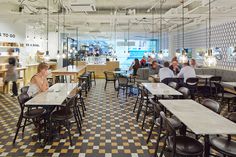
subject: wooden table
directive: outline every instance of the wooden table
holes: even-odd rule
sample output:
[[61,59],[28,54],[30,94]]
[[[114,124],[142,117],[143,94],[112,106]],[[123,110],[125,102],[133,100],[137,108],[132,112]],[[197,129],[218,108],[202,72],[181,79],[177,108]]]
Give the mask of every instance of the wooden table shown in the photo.
[[58,76],[70,76],[72,81],[72,76],[75,83],[76,81],[77,83],[78,75],[83,73],[86,72],[86,66],[67,66],[69,67],[65,67],[60,69],[54,70],[51,72],[53,80],[53,83],[55,83],[55,77]]
[[60,106],[66,98],[70,95],[74,88],[75,89],[77,87],[77,83],[56,83],[47,90],[49,91],[43,92],[42,92],[38,94],[34,97],[25,103],[25,106]]
[[[28,67],[19,67],[17,68],[16,69],[17,72],[18,70],[19,74],[22,70],[23,72],[23,79],[22,77],[23,81],[23,86],[25,86],[26,82],[26,72],[25,72],[27,68]],[[0,73],[3,77],[3,81],[5,79],[6,75],[7,69],[2,69],[1,68]],[[8,89],[8,85],[3,84],[3,93],[7,93],[10,91]]]
[[205,146],[205,157],[209,157],[210,150],[209,143],[209,135],[226,134],[236,134],[236,124],[220,115],[214,112],[200,104],[192,100],[159,100],[160,103],[168,110],[174,115],[184,124],[196,134],[202,135],[206,135],[204,136]]
[[167,95],[174,95],[179,96],[183,94],[178,91],[163,83],[142,83],[142,85],[153,95],[157,95],[155,96],[160,95],[162,96]]

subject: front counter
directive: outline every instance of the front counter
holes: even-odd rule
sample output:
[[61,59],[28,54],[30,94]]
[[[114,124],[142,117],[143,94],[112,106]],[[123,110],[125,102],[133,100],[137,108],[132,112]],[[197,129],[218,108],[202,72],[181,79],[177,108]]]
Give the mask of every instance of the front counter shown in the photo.
[[109,61],[104,64],[86,64],[86,62],[84,61],[79,61],[74,63],[76,64],[74,65],[80,66],[84,65],[88,66],[86,68],[87,71],[95,71],[95,74],[96,78],[105,78],[104,73],[104,71],[113,71],[116,69],[114,68],[119,68],[119,61]]

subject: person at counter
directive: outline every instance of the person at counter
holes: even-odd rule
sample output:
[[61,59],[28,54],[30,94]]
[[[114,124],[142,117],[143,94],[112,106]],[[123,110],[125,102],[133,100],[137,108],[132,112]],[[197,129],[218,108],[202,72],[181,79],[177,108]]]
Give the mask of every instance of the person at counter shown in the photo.
[[177,76],[180,78],[184,78],[184,82],[185,84],[187,79],[192,77],[196,77],[196,74],[194,68],[189,65],[189,63],[185,63],[184,62],[183,67],[180,71]]
[[159,72],[160,82],[166,78],[173,78],[174,76],[174,75],[173,71],[169,68],[169,62],[164,62],[164,67],[159,70]]
[[11,48],[9,49],[8,50],[8,54],[9,56],[8,61],[8,65],[6,66],[7,70],[5,79],[4,80],[4,87],[7,86],[10,81],[12,82],[12,93],[14,93],[10,96],[13,96],[11,97],[18,96],[18,90],[16,82],[18,77],[18,74],[16,70],[17,65],[17,61],[15,57],[13,55],[14,50]]
[[38,66],[38,70],[37,68],[38,73],[33,76],[30,81],[30,85],[27,94],[31,97],[35,96],[37,93],[47,91],[49,87],[49,85],[47,79],[48,73],[48,69],[49,67],[47,63],[40,63]]
[[133,70],[133,76],[136,76],[137,74],[137,70],[141,67],[140,64],[139,60],[136,58],[135,58],[134,62],[132,64],[129,69],[129,70]]

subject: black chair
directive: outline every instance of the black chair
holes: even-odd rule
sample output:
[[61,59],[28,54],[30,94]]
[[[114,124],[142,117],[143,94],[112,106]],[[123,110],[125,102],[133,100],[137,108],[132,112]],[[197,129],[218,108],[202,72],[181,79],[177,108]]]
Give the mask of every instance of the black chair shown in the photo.
[[171,122],[167,119],[164,113],[165,112],[160,112],[161,121],[163,128],[164,129],[166,130],[166,134],[164,140],[164,145],[160,155],[160,157],[162,157],[166,149],[167,143],[167,139],[168,141],[168,147],[171,152],[171,157],[182,156],[190,157],[191,156],[198,157],[202,157],[204,149],[203,145],[198,141],[194,139],[187,136],[184,136],[176,135],[176,131],[174,127]]
[[79,114],[80,117],[78,117],[82,120],[81,121],[83,120],[81,115],[80,108],[81,108],[83,115],[84,117],[85,115],[86,107],[84,101],[84,99],[82,93],[83,89],[82,91],[82,86],[81,86],[76,89],[77,99],[78,101],[77,102]]
[[[152,99],[150,99],[150,103],[153,105],[154,111],[153,115],[153,119],[150,131],[146,142],[148,143],[152,134],[154,127],[155,126],[157,126],[159,129],[159,131],[161,130],[160,127],[161,127],[160,118],[160,112],[162,111],[162,107]],[[176,130],[180,129],[182,126],[181,122],[178,120],[174,118],[168,118],[171,123],[172,123]],[[156,155],[158,150],[160,140],[161,140],[162,137],[163,139],[163,136],[161,136],[162,132],[159,132],[158,133],[157,142],[155,152]]]
[[169,86],[175,89],[178,89],[178,83],[176,82],[169,82],[168,85]]
[[81,129],[80,124],[79,117],[76,105],[77,103],[77,95],[75,95],[67,101],[66,106],[59,110],[55,111],[51,114],[51,123],[55,125],[55,127],[58,127],[59,132],[60,130],[60,126],[64,126],[66,129],[68,133],[70,141],[70,145],[72,146],[73,145],[71,135],[70,128],[71,130],[71,123],[70,119],[74,118],[77,125],[78,130],[81,136]]
[[104,90],[106,90],[107,84],[109,82],[113,82],[114,86],[115,89],[115,86],[116,78],[113,72],[104,71],[106,72],[104,72],[105,76],[105,82],[106,80]]
[[162,80],[161,83],[163,83],[167,85],[171,82],[175,82],[178,83],[179,82],[177,78],[166,78]]
[[220,83],[222,79],[222,77],[220,76],[212,76],[209,80],[209,86],[208,87],[210,92],[210,96],[213,97],[215,93],[216,90],[215,83]]
[[121,71],[121,68],[115,68],[114,72],[115,71]]
[[141,103],[142,99],[142,91],[143,85],[141,84],[137,84],[138,94],[136,100],[135,105],[133,109],[133,112],[135,112],[136,108],[139,103]]
[[[225,156],[231,157],[235,157],[236,155],[236,140],[231,138],[231,135],[227,135],[229,136],[214,136],[210,137],[210,144],[211,148],[212,148],[218,152],[224,155]],[[236,122],[236,112],[232,113],[228,116],[228,119],[234,122],[235,124]],[[215,154],[214,156],[216,156]]]
[[22,94],[26,94],[28,92],[29,86],[25,86],[20,89],[20,90]]
[[117,92],[118,90],[117,94],[117,98],[119,95],[119,91],[122,90],[123,90],[123,94],[127,95],[126,96],[126,99],[128,95],[128,91],[129,85],[128,86],[129,81],[127,77],[122,75],[120,75],[117,77],[118,83]]
[[216,89],[215,94],[215,96],[213,96],[217,99],[220,99],[221,101],[221,105],[223,105],[224,100],[226,100],[228,107],[228,112],[232,111],[231,110],[230,101],[234,102],[236,98],[236,95],[228,92],[224,90],[223,86],[219,83],[215,82],[214,81],[215,91]]
[[219,103],[211,99],[204,99],[202,103],[202,105],[215,112],[219,114],[221,110],[221,107]]
[[188,99],[190,96],[190,90],[188,88],[184,87],[180,87],[178,90],[181,94],[182,92],[182,96],[179,96],[183,99]]
[[[23,137],[24,130],[26,126],[31,124],[35,124],[36,128],[38,132],[39,141],[41,138],[41,131],[42,127],[40,123],[44,118],[45,117],[43,117],[46,112],[46,110],[44,109],[32,109],[28,107],[26,110],[25,104],[30,98],[27,93],[23,93],[18,96],[18,100],[20,107],[21,111],[17,124],[17,128],[13,142],[13,144],[15,143],[18,133],[21,127],[22,129],[22,135]],[[23,126],[22,123],[23,119],[24,121]]]
[[197,96],[200,103],[200,100],[198,90],[198,85],[199,79],[195,77],[192,77],[187,79],[185,85],[186,83],[186,87],[190,90],[191,98],[191,99],[195,100],[196,95]]

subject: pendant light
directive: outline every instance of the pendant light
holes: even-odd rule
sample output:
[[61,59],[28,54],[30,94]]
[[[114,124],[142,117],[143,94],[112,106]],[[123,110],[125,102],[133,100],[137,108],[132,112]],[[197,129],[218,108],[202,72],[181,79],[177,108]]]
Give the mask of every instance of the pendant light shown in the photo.
[[188,59],[186,55],[185,47],[184,43],[185,45],[184,41],[185,43],[184,37],[185,39],[185,32],[184,25],[185,27],[185,23],[184,19],[185,21],[184,14],[184,0],[182,0],[182,47],[183,45],[182,49],[182,53],[179,57],[179,62],[183,64],[183,63],[187,63],[188,61]]
[[47,49],[45,57],[46,62],[47,60],[48,62],[50,58],[49,53],[49,39],[48,41],[49,37],[48,39],[49,35],[49,0],[47,0],[47,32],[46,37],[47,35],[46,39],[47,45]]
[[163,60],[163,59],[164,55],[163,57],[162,46],[162,4],[163,4],[162,0],[160,0],[160,50],[158,54],[158,58],[159,60]]
[[57,59],[60,59],[60,18],[59,14],[60,6],[58,3],[58,46],[57,55]]
[[209,27],[208,32],[209,30],[208,40],[209,38],[208,43],[209,45],[207,53],[205,55],[204,60],[204,64],[209,67],[212,67],[216,66],[217,62],[215,57],[213,56],[211,46],[211,0],[209,0],[209,20],[208,18],[209,22]]
[[62,57],[63,59],[67,57],[66,56],[64,49],[64,45],[65,35],[65,9],[63,9],[63,48]]

